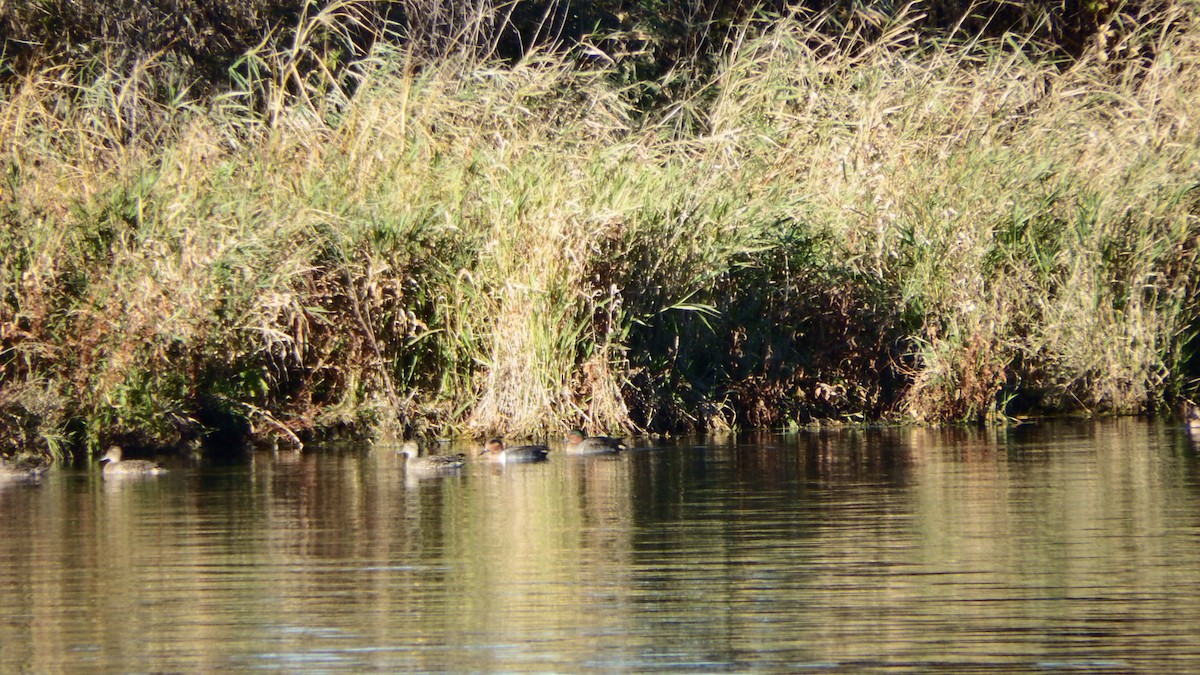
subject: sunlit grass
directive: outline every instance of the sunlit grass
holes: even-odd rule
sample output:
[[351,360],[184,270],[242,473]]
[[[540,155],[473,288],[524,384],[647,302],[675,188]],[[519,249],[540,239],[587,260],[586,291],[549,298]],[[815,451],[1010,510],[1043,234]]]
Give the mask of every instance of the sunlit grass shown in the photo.
[[1005,413],[1016,398],[1042,409],[1126,413],[1155,408],[1188,386],[1184,345],[1196,334],[1197,140],[1198,18],[1187,11],[1064,64],[1017,40],[960,43],[919,41],[903,18],[873,41],[831,38],[806,18],[746,29],[711,82],[691,87],[696,96],[660,111],[640,111],[606,76],[545,54],[508,66],[449,58],[434,65],[382,47],[352,69],[319,69],[303,39],[353,21],[352,5],[332,5],[299,28],[292,52],[251,52],[236,71],[238,88],[207,103],[149,94],[165,77],[153,67],[119,74],[98,65],[48,69],[7,87],[0,102],[0,264],[4,443],[57,448],[122,441],[166,446],[226,438],[278,439],[291,444],[332,435],[482,434],[547,435],[576,424],[597,431],[775,426],[827,419],[977,420]]

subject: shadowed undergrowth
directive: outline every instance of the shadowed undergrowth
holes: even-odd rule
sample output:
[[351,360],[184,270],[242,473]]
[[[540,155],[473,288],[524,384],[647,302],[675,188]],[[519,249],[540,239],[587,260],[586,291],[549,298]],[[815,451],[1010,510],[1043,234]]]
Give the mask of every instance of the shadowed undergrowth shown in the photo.
[[915,38],[902,17],[871,37],[830,37],[808,17],[783,18],[741,31],[714,76],[659,112],[635,109],[639,94],[557,56],[534,55],[513,66],[453,60],[421,64],[383,45],[336,79],[300,69],[301,59],[255,54],[235,90],[205,102],[145,94],[165,83],[149,70],[105,71],[81,86],[68,67],[44,68],[5,89],[0,110],[0,412],[3,447],[59,454],[112,442],[160,446],[253,439],[297,443],[338,436],[485,433],[543,435],[576,425],[614,432],[795,425],[823,419],[969,421],[1026,410],[1131,413],[1156,409],[1194,387],[1188,367],[1197,321],[1199,14],[1180,5],[1111,43],[1099,41],[1076,61],[1062,63],[1014,37],[951,43]]

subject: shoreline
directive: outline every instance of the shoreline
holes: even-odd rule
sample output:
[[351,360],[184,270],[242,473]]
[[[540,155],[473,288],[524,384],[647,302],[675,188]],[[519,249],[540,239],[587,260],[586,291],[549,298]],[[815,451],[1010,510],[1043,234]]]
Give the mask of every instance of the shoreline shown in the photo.
[[0,188],[0,393],[0,455],[25,450],[61,457],[110,445],[182,448],[206,441],[295,443],[331,436],[538,435],[575,426],[618,433],[789,427],[820,419],[890,420],[924,424],[982,423],[1029,411],[1122,415],[1161,411],[1196,392],[1200,237],[1199,16],[1183,12],[1168,33],[1136,33],[1122,51],[1099,48],[1066,65],[1029,44],[922,42],[903,30],[830,48],[804,22],[781,20],[734,48],[697,96],[650,114],[607,74],[546,54],[514,64],[414,64],[384,44],[361,63],[351,95],[313,74],[302,93],[277,72],[217,100],[160,102],[146,73],[110,73],[81,87],[51,68],[0,90],[5,183]]

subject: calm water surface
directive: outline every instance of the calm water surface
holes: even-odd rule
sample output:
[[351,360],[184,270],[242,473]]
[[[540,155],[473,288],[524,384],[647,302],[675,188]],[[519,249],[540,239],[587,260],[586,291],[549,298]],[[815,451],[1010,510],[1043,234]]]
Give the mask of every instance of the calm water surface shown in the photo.
[[403,463],[388,449],[325,450],[293,455],[258,454],[236,466],[178,466],[161,479],[105,481],[96,470],[59,470],[35,485],[0,484],[0,672],[276,670],[280,671],[795,672],[1200,672],[1200,464],[1195,443],[1181,428],[1130,421],[1048,424],[1001,431],[882,430],[708,439],[640,447],[617,459],[556,456],[540,465],[471,465],[459,476],[406,481]]

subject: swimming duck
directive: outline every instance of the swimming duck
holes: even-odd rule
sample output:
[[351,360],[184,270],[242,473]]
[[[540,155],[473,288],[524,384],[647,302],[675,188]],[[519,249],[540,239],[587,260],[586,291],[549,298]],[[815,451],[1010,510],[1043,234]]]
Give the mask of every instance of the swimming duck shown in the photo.
[[23,459],[19,460],[0,460],[0,480],[6,480],[21,481],[25,480],[32,481],[39,479],[41,475],[48,468],[48,464],[31,459]]
[[104,463],[103,474],[107,476],[114,475],[154,475],[164,473],[168,471],[156,463],[148,460],[134,459],[122,461],[122,450],[120,446],[115,445],[110,447],[99,462]]
[[571,429],[568,433],[566,439],[566,450],[567,454],[584,455],[615,454],[628,448],[620,439],[604,436],[586,437],[580,429]]
[[1180,402],[1179,409],[1180,416],[1185,426],[1192,431],[1200,433],[1200,407],[1191,401],[1185,399]]
[[490,461],[504,463],[532,462],[545,461],[550,448],[543,445],[529,445],[506,448],[503,441],[497,437],[487,441],[479,455],[480,458]]
[[460,469],[467,462],[464,454],[446,455],[422,455],[420,447],[416,441],[406,441],[397,453],[405,456],[407,470],[411,472],[428,473],[448,472]]

